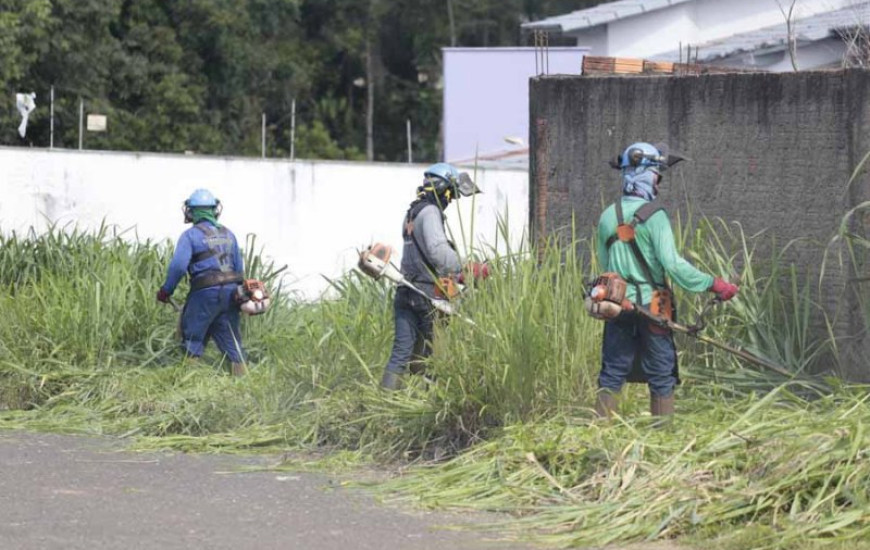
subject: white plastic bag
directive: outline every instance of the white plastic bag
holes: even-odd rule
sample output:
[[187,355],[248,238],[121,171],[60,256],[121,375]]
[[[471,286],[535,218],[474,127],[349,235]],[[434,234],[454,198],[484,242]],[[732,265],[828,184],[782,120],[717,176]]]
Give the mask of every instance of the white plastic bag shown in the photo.
[[17,108],[22,116],[22,121],[18,128],[18,132],[22,140],[26,134],[26,130],[29,114],[36,108],[35,101],[36,93],[31,93],[27,94],[23,93],[16,93],[16,102]]

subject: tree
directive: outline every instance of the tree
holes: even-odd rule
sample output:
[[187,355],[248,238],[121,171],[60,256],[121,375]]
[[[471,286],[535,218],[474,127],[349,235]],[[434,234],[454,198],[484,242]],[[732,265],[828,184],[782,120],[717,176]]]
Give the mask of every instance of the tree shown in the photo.
[[[441,88],[441,49],[455,40],[457,46],[500,46],[524,44],[520,22],[580,8],[592,3],[561,0],[166,0],[0,0],[0,91],[9,103],[17,91],[36,91],[38,107],[28,127],[28,141],[43,147],[49,143],[48,97],[51,86],[56,87],[55,145],[77,147],[79,98],[85,102],[86,111],[108,114],[109,131],[86,136],[87,148],[251,155],[260,154],[261,113],[267,113],[270,154],[283,155],[290,151],[290,105],[296,98],[298,127],[296,148],[300,157],[357,158],[366,150],[368,112],[373,157],[379,160],[397,161],[406,159],[405,120],[413,122],[415,159],[434,162],[440,158]],[[0,110],[0,144],[22,144],[15,132],[19,120],[13,108]]]

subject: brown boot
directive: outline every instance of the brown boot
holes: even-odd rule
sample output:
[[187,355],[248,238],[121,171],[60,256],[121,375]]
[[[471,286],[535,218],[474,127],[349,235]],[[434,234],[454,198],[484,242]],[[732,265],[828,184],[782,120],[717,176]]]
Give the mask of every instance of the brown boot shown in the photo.
[[232,375],[236,377],[240,377],[247,374],[247,366],[243,363],[237,363],[233,362],[232,365]]
[[385,389],[393,391],[398,390],[402,388],[402,380],[400,374],[385,370],[381,381],[380,386]]
[[616,398],[614,394],[607,390],[599,390],[597,394],[596,413],[600,418],[610,418],[615,410],[616,408]]
[[668,424],[672,420],[674,413],[674,394],[666,397],[653,395],[650,396],[650,410],[653,417],[658,417],[658,421],[656,422],[656,426],[662,426]]

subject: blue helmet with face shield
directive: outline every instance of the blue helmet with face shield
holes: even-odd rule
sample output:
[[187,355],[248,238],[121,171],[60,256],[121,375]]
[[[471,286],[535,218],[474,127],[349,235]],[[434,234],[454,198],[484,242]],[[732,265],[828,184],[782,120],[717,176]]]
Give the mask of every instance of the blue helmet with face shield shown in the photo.
[[461,172],[451,164],[441,162],[429,166],[424,172],[424,180],[423,191],[432,191],[435,195],[448,201],[459,196],[469,196],[482,191],[476,186],[467,173]]
[[621,170],[623,191],[624,195],[632,195],[641,197],[647,200],[652,200],[656,197],[663,173],[667,168],[685,159],[682,155],[670,151],[668,145],[664,143],[659,143],[655,145],[645,142],[637,142],[627,147],[615,160],[610,162],[612,167]]
[[644,142],[637,142],[627,147],[623,153],[619,156],[619,168],[624,170],[629,169],[633,169],[637,172],[650,168],[656,171],[660,171],[667,168],[667,153],[662,151],[654,145]]

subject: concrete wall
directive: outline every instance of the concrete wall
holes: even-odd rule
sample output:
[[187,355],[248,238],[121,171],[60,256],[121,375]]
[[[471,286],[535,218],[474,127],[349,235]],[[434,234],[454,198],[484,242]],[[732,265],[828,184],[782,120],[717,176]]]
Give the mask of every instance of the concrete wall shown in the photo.
[[[530,208],[533,230],[544,233],[570,228],[573,218],[581,235],[592,235],[603,205],[613,201],[621,194],[618,174],[605,163],[634,141],[665,141],[694,160],[680,165],[667,175],[660,198],[672,214],[685,220],[689,201],[695,219],[702,215],[739,221],[748,235],[764,231],[782,245],[796,238],[804,239],[784,256],[808,277],[817,277],[824,249],[848,209],[870,198],[870,185],[864,172],[848,190],[845,183],[870,147],[870,72],[854,70],[818,73],[715,75],[692,77],[590,78],[547,77],[533,80],[531,87],[532,190]],[[864,322],[853,295],[847,295],[846,279],[854,274],[848,265],[842,273],[829,264],[825,303],[839,302],[828,311],[838,315],[835,322],[849,376],[870,380]]]
[[[49,223],[76,224],[82,228],[97,228],[103,220],[129,230],[129,237],[175,240],[187,226],[183,222],[182,203],[196,187],[209,187],[224,204],[222,219],[242,241],[250,232],[278,265],[288,264],[286,283],[303,298],[314,299],[328,286],[321,274],[335,279],[356,264],[356,249],[375,241],[387,242],[401,252],[401,221],[422,177],[423,165],[308,161],[284,161],[167,155],[0,148],[0,230],[9,231],[44,230]],[[448,208],[448,223],[461,247],[460,220],[470,243],[472,217],[476,240],[495,243],[497,217],[508,212],[509,232],[515,245],[521,240],[527,218],[528,176],[525,171],[479,170],[475,179],[484,192],[474,200],[463,199]]]

